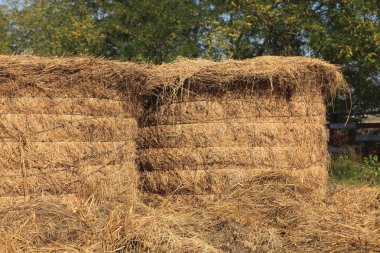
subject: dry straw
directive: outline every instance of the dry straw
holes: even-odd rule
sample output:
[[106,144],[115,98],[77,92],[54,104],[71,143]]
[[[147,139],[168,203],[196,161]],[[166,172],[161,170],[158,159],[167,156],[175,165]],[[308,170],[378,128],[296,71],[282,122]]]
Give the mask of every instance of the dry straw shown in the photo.
[[58,58],[52,57],[48,58],[29,56],[0,56],[0,79],[1,85],[0,90],[0,94],[4,96],[35,96],[76,97],[83,98],[87,97],[94,98],[111,98],[113,99],[125,97],[132,93],[134,95],[141,92],[141,84],[145,78],[139,70],[140,66],[133,63],[110,61],[92,58]]
[[[246,88],[253,89],[256,94],[260,89],[275,91],[316,91],[321,92],[325,95],[334,95],[339,90],[348,91],[348,87],[338,67],[318,59],[301,57],[287,57],[265,56],[241,61],[233,60],[229,60],[221,62],[215,62],[207,60],[191,60],[180,58],[175,62],[151,68],[149,79],[147,80],[151,90],[160,90],[160,96],[174,94],[176,97],[179,94],[206,92],[222,92],[233,88],[242,91]],[[166,93],[161,93],[163,89]]]
[[[70,244],[81,240],[82,235],[88,232],[89,227],[80,217],[66,206],[56,200],[45,197],[46,198],[40,198],[13,205],[0,211],[0,234],[7,235],[10,237],[15,236],[20,242],[24,243],[24,247],[26,248],[31,245],[39,246],[42,247],[53,242],[58,242]],[[3,236],[1,236],[4,241],[2,243],[9,244],[9,251],[15,250],[12,246],[10,241],[7,242]]]
[[48,58],[29,56],[0,56],[0,146],[1,154],[0,161],[1,181],[0,192],[1,196],[22,196],[48,194],[60,195],[75,194],[86,196],[93,194],[111,195],[111,192],[134,192],[137,176],[134,165],[135,155],[135,138],[137,134],[137,123],[135,119],[140,110],[137,98],[142,91],[145,77],[138,64],[127,63],[90,58]]
[[148,77],[147,81],[150,92],[146,97],[146,111],[140,122],[139,154],[142,188],[152,193],[167,194],[200,194],[221,193],[224,189],[238,185],[263,170],[287,171],[293,175],[298,175],[303,182],[312,182],[318,192],[325,192],[327,173],[325,169],[327,163],[327,137],[324,98],[335,95],[338,90],[348,91],[347,85],[339,69],[335,66],[320,60],[302,57],[258,57],[251,60],[214,62],[205,60],[194,60],[180,59],[175,62],[151,68],[147,73]]
[[[129,192],[116,192],[112,189],[103,188],[108,194],[108,198],[92,194],[86,199],[68,195],[61,197],[43,196],[17,197],[0,202],[0,248],[7,252],[219,252],[380,252],[380,246],[380,210],[380,189],[363,186],[355,188],[332,186],[326,196],[312,194],[318,185],[318,179],[305,184],[299,181],[310,179],[309,170],[298,170],[294,177],[287,171],[257,171],[243,183],[231,185],[217,195],[199,196],[162,196],[142,193],[136,202]],[[114,64],[92,59],[50,59],[30,57],[0,57],[0,76],[2,87],[19,87],[12,90],[4,88],[0,101],[1,120],[2,148],[7,151],[17,144],[5,145],[18,140],[15,132],[28,132],[28,124],[34,129],[54,128],[54,121],[64,126],[58,132],[50,131],[45,134],[30,135],[16,143],[26,144],[24,149],[16,149],[19,153],[23,150],[25,169],[28,169],[28,158],[32,152],[42,155],[32,160],[37,164],[49,159],[50,152],[41,152],[36,142],[47,145],[49,151],[56,145],[64,145],[62,153],[56,154],[60,161],[70,161],[81,152],[87,152],[83,146],[63,144],[76,141],[93,140],[109,143],[118,139],[127,142],[133,133],[127,135],[129,122],[123,120],[134,114],[135,110],[125,113],[124,108],[133,108],[118,90],[108,91],[96,88],[97,66],[108,69],[105,73],[100,69],[99,84],[107,84],[102,75],[113,77]],[[215,95],[212,101],[195,101],[200,109],[196,111],[197,106],[189,106],[189,115],[181,111],[179,119],[176,114],[192,102],[179,102],[179,108],[171,101],[168,106],[173,114],[167,119],[161,119],[166,128],[151,121],[143,131],[144,137],[140,143],[145,148],[173,147],[204,148],[211,144],[224,148],[243,145],[257,146],[254,150],[276,146],[298,143],[301,135],[318,137],[305,140],[305,146],[312,149],[325,142],[326,134],[323,130],[323,107],[317,108],[296,104],[306,100],[300,94],[292,97],[294,106],[282,101],[277,107],[271,102],[268,110],[252,101],[244,108],[242,101],[220,103]],[[205,120],[202,111],[207,110],[209,103],[218,110],[211,116],[216,125],[197,127],[194,122]],[[281,124],[286,123],[286,129],[267,123],[281,107],[289,116],[274,118]],[[112,150],[111,145],[99,146],[92,141],[88,144],[96,146],[92,154]],[[48,89],[49,83],[56,83],[51,87],[70,87],[79,86],[60,93]],[[21,62],[32,78],[32,86],[20,85],[28,80],[20,66]],[[160,141],[154,128],[162,128],[165,137],[164,141]],[[312,171],[317,179],[324,167],[316,166]],[[32,121],[26,121],[21,117],[12,118],[11,114],[24,114]],[[226,139],[214,134],[212,129],[221,129]],[[87,91],[80,88],[85,86],[79,80],[86,80],[87,86],[95,88]],[[104,158],[95,155],[93,160],[79,160],[84,163],[89,163]],[[245,122],[243,118],[252,116],[259,122]],[[120,156],[122,152],[105,155],[104,159]],[[67,116],[60,118],[54,114],[79,114],[71,118]],[[126,76],[116,75],[122,79],[111,79],[126,84]],[[54,72],[55,61],[65,68]],[[321,97],[313,97],[313,101],[321,105]],[[12,173],[8,165],[0,173]],[[239,105],[237,110],[228,110],[232,104]],[[226,122],[221,116],[230,117],[233,122]],[[112,173],[102,175],[111,179],[116,175]],[[308,127],[315,119],[318,126]],[[37,70],[48,75],[38,77]],[[280,157],[278,162],[285,163],[290,162]],[[33,94],[34,98],[25,98],[25,94]],[[182,123],[172,128],[177,119]],[[37,90],[36,86],[43,87],[45,91]],[[39,113],[52,116],[39,117]],[[120,63],[120,73],[125,73]],[[288,110],[283,108],[284,103],[289,106]],[[85,127],[87,117],[88,122],[89,128]],[[112,116],[119,119],[107,119]],[[237,174],[245,170],[238,169]]]
[[264,172],[251,178],[249,183],[229,190],[220,196],[184,197],[168,196],[164,198],[150,195],[142,196],[145,201],[133,206],[123,198],[98,201],[94,197],[82,203],[76,213],[69,209],[48,199],[39,199],[11,207],[0,212],[0,247],[9,251],[42,252],[116,252],[243,252],[378,252],[380,248],[379,236],[380,192],[378,188],[363,187],[351,188],[334,186],[325,197],[319,198],[312,194],[313,189],[286,174],[274,172]]

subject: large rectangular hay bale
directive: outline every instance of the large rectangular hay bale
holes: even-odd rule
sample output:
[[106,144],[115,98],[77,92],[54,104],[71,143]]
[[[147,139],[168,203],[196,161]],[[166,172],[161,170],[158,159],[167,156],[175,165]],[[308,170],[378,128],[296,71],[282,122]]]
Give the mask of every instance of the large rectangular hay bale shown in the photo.
[[116,196],[120,193],[135,195],[138,174],[135,169],[137,124],[136,117],[140,109],[137,96],[140,92],[143,75],[136,64],[85,58],[46,58],[27,56],[0,56],[0,196],[7,198],[20,196],[53,195],[62,195],[73,194],[84,198],[95,193],[104,196]]
[[152,94],[145,98],[146,111],[140,122],[139,144],[140,187],[148,192],[158,194],[217,194],[234,187],[245,184],[258,173],[271,170],[285,172],[314,187],[318,193],[326,190],[328,153],[327,146],[326,112],[323,98],[335,94],[337,89],[346,88],[345,82],[339,70],[334,66],[319,60],[300,57],[259,57],[252,60],[216,62],[201,60],[180,60],[176,62],[152,68],[148,80]]

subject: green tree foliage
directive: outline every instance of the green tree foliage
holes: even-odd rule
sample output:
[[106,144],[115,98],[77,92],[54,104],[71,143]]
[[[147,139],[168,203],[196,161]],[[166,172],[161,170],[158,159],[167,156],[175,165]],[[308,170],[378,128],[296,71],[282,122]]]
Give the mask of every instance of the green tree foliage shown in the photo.
[[0,6],[0,53],[3,54],[7,54],[12,53],[12,50],[11,45],[12,41],[8,32],[8,29],[7,29],[9,25],[6,15],[6,7],[1,5]]
[[10,5],[8,16],[9,21],[11,25],[11,31],[13,38],[14,51],[17,53],[28,53],[38,55],[59,55],[100,54],[102,48],[104,37],[102,30],[98,28],[92,9],[87,5],[85,1],[78,1],[56,0],[51,1],[41,0],[35,0],[31,1],[25,1],[20,4]]
[[14,41],[15,53],[32,53],[38,55],[69,55],[88,54],[129,60],[161,62],[173,60],[179,55],[194,57],[200,54],[197,35],[201,22],[200,5],[191,0],[132,0],[128,1],[118,0],[87,0],[81,1],[59,0],[32,0],[23,2],[17,1],[8,1],[9,11],[8,18],[12,26],[12,33]]
[[208,27],[206,42],[208,50],[207,54],[213,57],[223,57],[240,59],[253,57],[263,55],[301,55],[307,42],[305,36],[305,18],[313,14],[304,13],[305,9],[309,8],[310,3],[306,1],[297,4],[289,2],[275,1],[252,1],[244,0],[240,1],[232,0],[227,1],[213,1],[212,5],[215,10],[216,16],[209,22]]
[[325,59],[333,63],[342,65],[347,78],[354,92],[353,102],[356,110],[360,110],[368,108],[380,108],[380,1],[376,0],[338,0],[334,1],[326,0],[316,2],[313,9],[317,15],[318,13],[320,23],[319,28],[310,35],[310,47],[313,51],[313,56]]
[[126,59],[152,61],[156,63],[173,60],[180,55],[188,57],[196,57],[199,53],[198,40],[197,36],[201,21],[200,8],[193,0],[130,0],[128,1],[118,0],[112,1],[104,1],[101,7],[102,16],[100,21],[106,32],[105,54],[114,57]]

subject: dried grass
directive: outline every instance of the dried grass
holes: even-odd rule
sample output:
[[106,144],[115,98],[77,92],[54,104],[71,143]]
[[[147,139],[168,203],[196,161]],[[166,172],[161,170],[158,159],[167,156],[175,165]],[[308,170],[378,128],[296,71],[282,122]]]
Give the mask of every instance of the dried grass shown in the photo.
[[[148,208],[143,216],[126,216],[119,211],[112,218],[114,228],[122,227],[117,243],[120,248],[144,252],[277,252],[353,252],[375,252],[380,249],[379,234],[379,215],[380,193],[379,189],[366,188],[356,189],[336,189],[325,198],[319,198],[312,194],[313,189],[299,183],[299,181],[285,174],[272,172],[259,174],[252,178],[249,184],[229,190],[218,196],[201,197],[193,196],[186,197],[169,196],[159,200],[155,209]],[[152,203],[156,197],[149,195],[146,203]]]
[[[1,173],[0,224],[0,249],[6,252],[298,252],[375,252],[380,251],[380,189],[365,187],[359,189],[335,188],[325,195],[327,156],[323,96],[335,93],[337,88],[346,86],[336,67],[317,60],[301,58],[264,58],[248,61],[218,63],[182,60],[177,63],[152,68],[146,72],[150,92],[168,100],[164,105],[151,100],[147,104],[157,104],[140,123],[144,126],[139,144],[146,161],[155,165],[145,167],[141,174],[148,183],[143,185],[149,193],[136,193],[137,173],[134,169],[136,122],[132,118],[140,112],[135,93],[147,93],[141,85],[145,80],[138,65],[90,59],[65,59],[26,57],[0,57],[0,94],[1,150],[0,167]],[[165,116],[154,122],[155,114]],[[307,136],[308,140],[300,140],[300,136]],[[211,169],[205,171],[205,164]],[[162,196],[151,192],[167,194]],[[180,190],[182,195],[174,194]]]
[[207,252],[378,252],[380,248],[380,228],[380,189],[367,187],[351,188],[335,187],[324,197],[313,194],[313,189],[286,174],[275,172],[263,172],[254,176],[245,184],[225,191],[219,195],[197,196],[180,196],[176,195],[164,197],[150,194],[141,196],[142,202],[131,203],[127,198],[100,200],[93,196],[80,205],[75,213],[60,205],[52,204],[47,201],[35,200],[0,211],[0,216],[3,221],[0,225],[0,245],[9,252],[24,250],[26,252]]
[[[248,147],[221,147],[181,148],[149,149],[140,152],[140,159],[142,166],[148,170],[166,171],[175,170],[195,170],[200,169],[206,171],[216,169],[227,169],[232,166],[240,167],[247,170],[251,168],[259,167],[277,169],[298,169],[305,168],[316,165],[324,166],[327,162],[327,151],[319,147],[310,146],[276,147]],[[299,153],[303,155],[293,155]]]
[[[135,157],[135,140],[137,133],[137,121],[133,118],[106,116],[93,116],[64,113],[39,114],[23,112],[0,115],[0,148],[2,155],[0,159],[0,172],[2,173],[0,191],[2,195],[18,195],[40,194],[44,192],[59,194],[75,193],[86,196],[95,192],[112,194],[111,188],[115,192],[124,192],[130,186],[136,187],[137,176],[134,163]],[[80,106],[71,104],[66,108],[75,108]],[[35,104],[29,108],[38,108],[38,104]],[[54,97],[49,99],[54,101]]]
[[261,94],[253,96],[249,99],[231,99],[224,95],[216,95],[210,100],[192,100],[193,96],[189,96],[185,102],[176,101],[154,107],[146,112],[146,116],[142,121],[138,141],[139,153],[138,157],[141,177],[140,184],[144,190],[156,193],[167,194],[190,194],[193,189],[193,194],[215,194],[236,184],[241,184],[259,171],[265,170],[280,171],[288,170],[290,172],[302,169],[302,176],[306,173],[313,175],[317,172],[321,173],[320,178],[313,183],[316,192],[322,193],[326,191],[326,171],[314,168],[325,168],[328,160],[325,109],[321,95],[308,98],[300,95],[295,96],[289,101],[284,97]]
[[136,94],[142,93],[142,84],[146,77],[141,71],[141,67],[137,64],[124,62],[110,61],[92,58],[60,58],[52,57],[48,58],[22,55],[23,56],[0,56],[0,95],[3,97],[17,96],[38,97],[55,97],[94,98],[109,98],[114,99],[119,98],[123,100],[127,97],[129,101],[132,98],[136,98]]
[[[145,113],[140,122],[139,156],[142,173],[142,188],[170,195],[179,188],[189,193],[189,189],[196,189],[197,194],[202,194],[199,189],[209,189],[207,193],[216,193],[211,189],[218,189],[228,182],[239,183],[233,177],[241,179],[252,175],[252,170],[261,169],[281,170],[285,169],[292,170],[309,167],[309,173],[313,174],[312,167],[327,166],[325,118],[325,108],[323,104],[323,98],[335,95],[338,90],[348,91],[347,85],[339,69],[335,66],[316,59],[300,57],[258,57],[251,60],[214,62],[205,60],[179,59],[175,62],[151,68],[147,73],[147,85],[150,92],[145,98]],[[316,190],[324,188],[325,180],[318,180],[321,184]],[[192,185],[190,181],[195,181],[196,188],[183,185]],[[287,147],[288,151],[284,153],[282,149]],[[242,171],[236,172],[239,167]]]
[[291,57],[265,56],[241,61],[233,60],[229,60],[221,62],[216,62],[205,60],[192,60],[180,58],[175,62],[151,68],[148,74],[148,84],[153,93],[159,90],[159,96],[166,99],[170,97],[185,97],[190,94],[214,93],[225,93],[231,90],[239,91],[247,91],[252,90],[251,94],[256,94],[263,90],[268,90],[274,92],[288,92],[306,94],[312,92],[317,93],[321,93],[327,96],[333,95],[339,90],[343,90],[348,91],[348,87],[338,67],[318,59],[302,57]]
[[305,146],[322,145],[327,138],[328,133],[325,126],[312,123],[303,123],[302,127],[297,123],[277,123],[277,124],[265,122],[260,123],[256,122],[236,122],[235,120],[231,122],[222,122],[203,124],[199,128],[199,123],[171,125],[160,125],[160,128],[153,126],[140,129],[140,137],[138,146],[142,148],[174,148],[178,147],[187,148],[214,147],[288,147]]
[[315,166],[308,166],[302,169],[298,167],[285,169],[277,168],[271,170],[264,166],[260,167],[249,167],[229,166],[225,168],[211,168],[207,170],[202,168],[198,168],[193,170],[154,171],[141,173],[140,178],[142,189],[150,193],[159,194],[168,196],[173,195],[223,195],[236,188],[246,187],[251,184],[251,180],[261,174],[273,171],[294,176],[300,182],[314,190],[314,194],[325,194],[326,190],[323,186],[327,184],[328,175],[325,166],[313,165]]
[[20,138],[28,139],[28,142],[111,142],[134,141],[137,130],[137,124],[135,118],[101,117],[89,117],[85,115],[39,114],[5,114],[0,116],[0,139],[4,142],[10,142],[14,141],[18,142]]
[[99,118],[106,117],[110,117],[127,118],[136,115],[136,105],[127,100],[116,100],[93,98],[70,98],[54,97],[54,100],[50,97],[0,97],[0,114],[42,114],[47,116],[56,114],[61,115],[77,115],[97,117]]
[[165,125],[222,122],[256,122],[279,123],[289,123],[287,122],[302,123],[319,122],[325,124],[325,108],[321,95],[309,97],[294,95],[291,100],[287,100],[284,96],[272,96],[268,94],[254,95],[247,98],[237,98],[231,99],[226,95],[209,97],[210,100],[205,99],[190,101],[183,101],[169,102],[166,104],[151,108],[146,112],[141,120],[142,126],[157,125]]
[[45,247],[50,244],[62,245],[67,244],[68,248],[70,244],[74,244],[82,240],[83,235],[89,232],[89,226],[75,213],[66,206],[55,200],[45,197],[38,198],[13,205],[0,211],[0,245],[2,245],[2,249],[9,252],[26,250],[31,247]]
[[137,123],[135,118],[140,112],[140,106],[137,97],[142,92],[145,75],[141,72],[142,67],[137,64],[112,61],[90,58],[49,58],[29,56],[0,56],[0,148],[2,155],[0,159],[0,196],[36,196],[46,194],[74,194],[86,198],[93,194],[100,194],[108,198],[119,193],[136,194],[137,174],[135,167],[135,140],[137,133]]
[[313,176],[317,171],[321,173],[319,183],[316,187],[316,192],[326,192],[326,171],[318,169],[327,166],[327,140],[324,99],[334,95],[339,91],[348,91],[347,85],[338,67],[317,59],[301,57],[258,57],[253,59],[238,61],[233,60],[218,62],[198,60],[179,59],[175,62],[154,67],[147,71],[147,84],[150,94],[145,95],[145,112],[140,121],[139,141],[138,142],[142,189],[161,194],[185,193],[190,194],[215,194],[236,184],[242,184],[257,172],[255,170],[290,171],[303,170],[302,176],[307,172]]

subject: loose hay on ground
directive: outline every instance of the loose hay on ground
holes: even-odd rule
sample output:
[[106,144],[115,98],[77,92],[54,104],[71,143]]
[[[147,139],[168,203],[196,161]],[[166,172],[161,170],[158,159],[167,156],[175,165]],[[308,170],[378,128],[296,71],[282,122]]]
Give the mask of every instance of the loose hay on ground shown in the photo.
[[27,250],[34,247],[39,247],[43,248],[49,245],[61,245],[70,249],[69,245],[75,245],[80,246],[81,243],[84,243],[83,236],[89,233],[89,227],[77,214],[73,212],[67,207],[56,200],[46,197],[43,197],[13,205],[5,209],[0,209],[0,243],[2,250],[10,252]]
[[239,186],[224,192],[217,196],[180,196],[176,195],[163,197],[158,196],[146,195],[146,203],[153,207],[144,207],[145,211],[134,216],[130,216],[118,210],[112,218],[114,231],[118,231],[117,245],[121,248],[128,249],[139,249],[143,252],[195,252],[304,252],[377,252],[380,248],[380,243],[378,239],[380,235],[379,223],[380,213],[380,190],[375,188],[345,189],[336,188],[325,197],[316,198],[312,193],[314,189],[303,184],[297,179],[283,173],[263,172],[252,177],[249,184]]
[[[6,224],[22,224],[33,213],[45,213],[44,205],[38,210],[34,203],[41,203],[40,200],[25,205],[0,210],[0,217],[9,217],[0,229],[2,233],[0,244],[7,245],[8,249],[23,249],[35,252],[61,250],[87,252],[121,251],[146,252],[277,252],[374,252],[380,251],[380,189],[367,187],[353,188],[334,187],[325,197],[313,195],[314,188],[305,185],[287,174],[276,172],[264,172],[251,177],[249,183],[228,189],[220,195],[196,196],[163,196],[148,194],[144,194],[141,199],[145,201],[132,204],[124,199],[97,200],[93,197],[83,203],[75,213],[60,205],[57,219],[49,220],[58,225],[61,219],[65,224],[57,231],[52,232],[56,241],[52,240],[48,243],[40,243],[41,230],[36,234],[35,226],[30,226],[30,221],[23,231]],[[76,237],[69,237],[83,221],[85,225]],[[19,209],[29,215],[14,216]],[[52,208],[48,208],[46,213],[55,213],[55,203]],[[44,224],[50,224],[48,219],[35,219]],[[38,238],[26,243],[19,238]],[[72,226],[67,225],[66,221],[76,221]],[[61,218],[62,209],[65,215]]]

